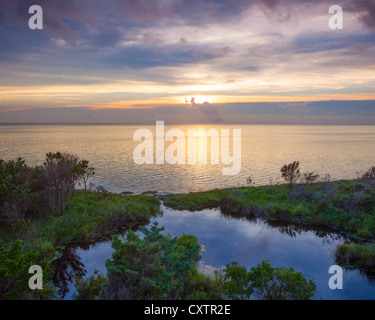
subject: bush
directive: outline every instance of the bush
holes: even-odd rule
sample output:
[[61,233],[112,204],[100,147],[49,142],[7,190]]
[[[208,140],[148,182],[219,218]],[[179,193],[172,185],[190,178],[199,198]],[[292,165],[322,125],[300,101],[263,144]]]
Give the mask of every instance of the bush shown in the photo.
[[363,174],[362,179],[366,182],[372,184],[370,185],[375,185],[375,166],[372,166]]
[[343,266],[351,268],[358,268],[362,270],[369,271],[375,274],[375,245],[347,244],[343,244],[336,247],[335,253],[336,263]]
[[93,275],[86,279],[78,278],[77,276],[75,286],[78,294],[74,293],[72,295],[75,300],[98,300],[103,298],[103,289],[106,282],[106,277],[99,273],[99,270],[95,270]]
[[262,260],[262,263],[252,268],[248,271],[244,268],[239,266],[236,261],[226,267],[223,287],[225,294],[232,299],[245,299],[254,298],[264,300],[308,300],[313,296],[316,289],[316,286],[312,280],[306,280],[303,276],[301,272],[294,271],[293,267],[286,268],[282,267],[272,267],[269,261]]
[[112,246],[115,250],[111,259],[106,261],[108,280],[105,290],[105,295],[107,299],[134,300],[175,299],[181,299],[187,296],[187,285],[190,273],[198,260],[201,247],[193,236],[184,236],[179,239],[161,235],[162,228],[158,228],[156,221],[150,229],[144,228],[140,229],[145,235],[143,239],[131,231],[128,232],[125,242],[114,236],[112,242]]
[[[15,300],[24,299],[54,299],[56,296],[56,292],[51,285],[46,282],[51,276],[51,268],[49,260],[41,258],[40,254],[35,251],[26,251],[23,246],[22,241],[16,240],[11,245],[9,249],[4,247],[0,247],[0,300],[5,299]],[[39,265],[43,271],[43,290],[31,290],[28,285],[31,274],[28,273],[29,268],[34,265]]]
[[75,186],[80,182],[82,182],[86,191],[88,180],[94,173],[94,169],[88,166],[89,162],[86,160],[81,160],[75,155],[58,152],[54,153],[49,152],[46,157],[43,167],[42,180],[44,187],[45,196],[48,202],[50,209],[60,215],[62,215],[67,201],[74,191]]
[[300,176],[300,170],[299,165],[300,165],[299,161],[295,161],[295,162],[285,165],[281,168],[282,178],[291,185],[299,180]]
[[15,161],[12,160],[7,162],[1,161],[0,164],[0,219],[4,220],[7,222],[13,223],[19,219],[24,218],[29,205],[32,199],[31,186],[32,169],[25,164],[25,160],[19,158]]

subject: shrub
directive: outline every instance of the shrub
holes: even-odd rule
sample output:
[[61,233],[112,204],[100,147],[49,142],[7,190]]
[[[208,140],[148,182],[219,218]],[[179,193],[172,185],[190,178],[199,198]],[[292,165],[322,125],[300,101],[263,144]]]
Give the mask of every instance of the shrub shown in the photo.
[[301,272],[297,272],[291,267],[287,268],[281,267],[272,267],[269,261],[264,261],[251,269],[249,273],[249,278],[251,279],[254,290],[254,294],[258,299],[267,300],[309,300],[313,295],[316,289],[316,286],[312,280],[306,280],[303,276]]
[[347,244],[342,244],[337,247],[335,253],[336,263],[350,268],[357,268],[375,273],[375,245]]
[[76,281],[75,286],[77,292],[72,295],[75,300],[98,300],[103,298],[103,289],[106,282],[106,277],[99,273],[99,270],[95,270],[93,275],[86,279],[76,277]]
[[19,158],[15,161],[12,160],[7,162],[2,161],[0,164],[0,219],[4,220],[7,222],[13,223],[19,219],[24,218],[25,214],[32,199],[31,190],[31,185],[32,169],[26,165],[25,160]]
[[83,180],[86,191],[87,179],[94,174],[93,168],[89,167],[87,160],[81,160],[75,155],[58,152],[54,153],[49,152],[46,156],[45,161],[43,165],[42,180],[44,187],[44,192],[50,208],[59,215],[62,215],[67,201],[74,191],[75,186]]
[[362,179],[366,182],[371,183],[369,184],[375,185],[375,166],[372,166],[363,174]]
[[291,185],[299,180],[300,176],[301,176],[300,171],[299,165],[300,165],[299,161],[295,161],[295,162],[285,165],[281,168],[282,178]]
[[179,239],[161,235],[163,228],[159,228],[156,222],[148,229],[143,227],[141,230],[145,235],[143,239],[130,230],[124,242],[117,237],[113,237],[112,246],[115,250],[111,259],[106,261],[108,281],[105,291],[105,296],[110,299],[133,300],[172,299],[180,299],[186,297],[186,288],[188,281],[189,275],[199,258],[199,254],[201,247],[193,236],[184,236]]
[[226,296],[232,299],[245,299],[254,298],[264,300],[308,300],[313,296],[316,289],[316,286],[312,280],[306,280],[303,276],[301,272],[297,272],[291,267],[287,268],[281,267],[272,267],[269,261],[264,261],[248,271],[243,267],[239,267],[238,262],[234,262],[230,265],[227,265],[224,271],[224,276],[223,289]]
[[[10,248],[0,247],[0,299],[9,299],[13,300],[26,299],[50,299],[55,298],[55,292],[47,282],[47,281],[51,276],[51,269],[49,260],[41,258],[40,254],[35,251],[26,251],[24,248],[21,240],[16,240],[11,244]],[[43,290],[37,290],[33,291],[29,288],[28,283],[31,276],[28,272],[31,265],[39,265],[43,271]]]

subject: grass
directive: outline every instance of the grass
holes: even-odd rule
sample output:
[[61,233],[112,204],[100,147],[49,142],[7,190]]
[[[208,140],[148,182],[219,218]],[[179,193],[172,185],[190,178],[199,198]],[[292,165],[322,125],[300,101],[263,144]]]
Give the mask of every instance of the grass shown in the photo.
[[249,187],[234,188],[179,195],[168,195],[163,197],[164,205],[179,210],[201,210],[206,208],[219,207],[225,212],[237,215],[257,217],[269,221],[278,221],[303,224],[315,227],[327,227],[333,230],[343,232],[354,238],[375,240],[375,189],[363,182],[356,180],[342,180],[331,182],[322,182],[309,185],[294,185],[292,188],[288,185]]
[[348,268],[357,268],[375,275],[375,246],[373,245],[346,244],[342,244],[337,247],[335,253],[336,261],[339,265],[344,266]]
[[[314,228],[326,228],[339,232],[356,239],[375,241],[375,189],[373,185],[359,180],[343,180],[331,182],[323,182],[307,185],[283,185],[233,188],[180,195],[168,195],[163,197],[164,204],[168,207],[178,210],[201,210],[206,208],[219,207],[227,214],[237,216],[255,217],[270,222],[283,222],[301,224]],[[361,244],[349,245],[345,244],[338,246],[336,253],[337,262],[347,267],[357,268],[366,272],[375,273],[375,245],[367,245]]]
[[96,192],[89,192],[86,194],[81,191],[77,191],[69,200],[63,215],[59,216],[48,214],[41,217],[30,220],[21,220],[16,224],[12,226],[7,226],[0,229],[0,244],[6,244],[15,239],[22,239],[27,249],[36,249],[43,253],[44,257],[53,255],[54,249],[68,245],[88,243],[100,240],[109,237],[114,234],[131,228],[137,225],[145,225],[149,223],[149,219],[160,212],[160,202],[156,197],[142,196],[128,196],[113,194],[104,194]]
[[54,219],[42,228],[39,233],[41,237],[48,239],[53,243],[68,244],[83,242],[91,242],[99,240],[100,238],[107,237],[138,224],[144,225],[148,223],[151,217],[159,212],[159,202],[156,198],[144,196],[126,196],[113,194],[105,195],[94,193],[85,194],[81,192],[77,192],[69,201],[65,213],[61,216]]

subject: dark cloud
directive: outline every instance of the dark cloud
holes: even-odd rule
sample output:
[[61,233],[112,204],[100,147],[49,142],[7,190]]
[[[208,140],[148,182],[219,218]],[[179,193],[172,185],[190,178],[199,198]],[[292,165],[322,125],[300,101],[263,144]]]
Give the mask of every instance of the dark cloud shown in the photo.
[[253,0],[254,3],[261,8],[265,15],[267,16],[268,20],[272,21],[276,23],[283,23],[291,21],[294,18],[292,10],[288,2],[284,2],[281,6],[281,1],[279,0]]
[[363,23],[368,27],[372,29],[375,29],[375,0],[352,0],[352,5],[355,11],[358,12]]
[[201,103],[197,103],[195,102],[195,98],[194,97],[190,99],[191,108],[193,108],[199,110],[202,115],[208,120],[215,123],[221,123],[224,121],[221,114],[218,111],[213,105],[206,101],[207,102]]
[[[63,0],[65,1],[38,0],[37,4],[43,8],[45,25],[45,28],[56,35],[65,36],[73,36],[75,31],[72,27],[72,22],[81,23],[91,28],[106,27],[113,25],[124,26],[128,26],[132,24],[128,22],[139,23],[146,25],[161,21],[175,21],[176,19],[187,22],[201,24],[210,21],[217,21],[218,18],[228,18],[233,17],[241,13],[243,9],[252,3],[248,0],[237,0],[235,6],[231,0],[208,0],[204,1],[198,0],[172,0],[168,1],[152,0],[110,0],[106,1],[96,0]],[[0,5],[0,10],[4,15],[4,24],[9,25],[23,23],[27,23],[30,17],[28,10],[30,6],[36,4],[34,0],[1,0]]]
[[[31,107],[27,110],[19,110],[6,111],[0,106],[0,123],[113,123],[136,124],[155,124],[155,119],[164,119],[168,124],[191,123],[202,123],[201,114],[205,116],[206,123],[211,122],[217,123],[238,124],[268,123],[289,124],[360,124],[375,125],[375,101],[365,101],[333,101],[274,103],[237,103],[212,105],[208,103],[199,104],[195,103],[189,108],[182,108],[178,105],[166,106],[160,106],[156,108],[134,109],[92,109],[88,107],[73,107],[69,108],[51,107],[40,109]],[[198,109],[200,113],[190,112]]]
[[[72,0],[57,1],[43,0],[38,0],[37,5],[41,6],[43,10],[44,30],[47,35],[58,35],[64,37],[72,37],[76,35],[75,30],[69,25],[68,20],[73,21],[83,21],[86,23],[91,23],[93,14],[87,0],[80,1]],[[0,3],[0,10],[4,15],[4,25],[25,24],[26,26],[31,15],[27,12],[31,6],[37,4],[32,0],[2,0]]]

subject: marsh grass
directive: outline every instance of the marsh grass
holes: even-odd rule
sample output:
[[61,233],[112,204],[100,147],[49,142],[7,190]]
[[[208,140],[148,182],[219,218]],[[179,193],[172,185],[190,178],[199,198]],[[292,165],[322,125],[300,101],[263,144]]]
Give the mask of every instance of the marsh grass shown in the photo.
[[105,194],[98,192],[90,192],[76,191],[73,196],[69,199],[63,215],[59,216],[52,214],[47,214],[40,217],[25,221],[21,220],[12,226],[2,226],[0,234],[0,244],[6,244],[15,239],[22,239],[26,248],[38,250],[47,256],[51,257],[54,248],[59,248],[69,245],[93,242],[112,235],[123,230],[129,229],[135,225],[144,225],[148,224],[151,217],[160,213],[160,202],[157,198],[153,197],[137,195],[133,196],[127,196],[115,194]]
[[358,180],[343,180],[331,182],[320,182],[303,186],[294,184],[292,189],[288,184],[270,186],[248,187],[233,188],[180,195],[168,195],[163,197],[163,201],[166,206],[179,210],[201,210],[206,208],[219,207],[227,213],[239,214],[243,216],[251,216],[270,221],[279,221],[309,225],[315,227],[323,227],[342,232],[354,238],[373,240],[375,236],[375,189]]
[[375,245],[347,244],[342,244],[337,247],[335,251],[335,255],[336,261],[339,265],[344,266],[348,268],[357,268],[369,272],[373,275],[375,275]]

